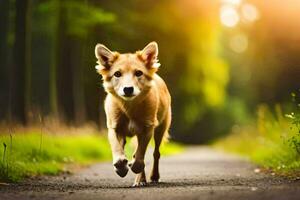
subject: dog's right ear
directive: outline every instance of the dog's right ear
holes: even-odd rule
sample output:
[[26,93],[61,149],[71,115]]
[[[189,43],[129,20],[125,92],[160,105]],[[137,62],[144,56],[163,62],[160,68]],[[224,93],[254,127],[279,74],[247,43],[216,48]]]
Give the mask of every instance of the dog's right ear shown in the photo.
[[101,44],[97,44],[95,48],[95,55],[98,60],[97,63],[100,64],[96,66],[96,68],[99,73],[104,70],[109,70],[111,66],[118,56],[118,53],[110,51],[107,47]]

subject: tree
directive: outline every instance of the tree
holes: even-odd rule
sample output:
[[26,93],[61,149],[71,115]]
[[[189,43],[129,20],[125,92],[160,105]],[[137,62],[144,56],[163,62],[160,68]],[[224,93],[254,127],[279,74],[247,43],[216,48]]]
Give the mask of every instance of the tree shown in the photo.
[[9,25],[9,5],[10,1],[8,0],[1,0],[0,3],[0,22],[1,26],[0,37],[0,76],[1,74],[0,83],[0,108],[1,106],[0,113],[0,119],[3,119],[7,114],[7,106],[9,103],[8,99],[9,99],[8,93],[9,89],[8,82],[9,84],[8,73],[8,53],[9,49],[8,45]]
[[14,55],[14,63],[11,69],[11,73],[10,77],[11,83],[11,99],[11,112],[13,121],[18,121],[24,124],[28,123],[27,122],[27,116],[31,108],[31,44],[31,0],[23,0],[21,1],[16,1],[15,4],[16,13],[15,24],[15,32]]

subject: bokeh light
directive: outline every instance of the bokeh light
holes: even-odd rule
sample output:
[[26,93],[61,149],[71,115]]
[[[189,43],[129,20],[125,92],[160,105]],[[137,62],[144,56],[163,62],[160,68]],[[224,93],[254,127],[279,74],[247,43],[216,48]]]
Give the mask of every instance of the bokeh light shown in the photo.
[[237,25],[240,19],[239,15],[237,11],[233,6],[225,5],[221,7],[220,14],[220,19],[222,24],[228,27],[233,27]]
[[235,35],[231,38],[229,42],[229,46],[234,52],[238,53],[242,53],[247,50],[248,46],[248,37],[244,34],[239,34]]
[[223,4],[224,3],[235,5],[239,5],[241,2],[241,0],[222,0]]
[[253,22],[259,19],[259,13],[257,9],[254,5],[247,3],[242,5],[241,10],[242,17],[245,21],[252,22]]

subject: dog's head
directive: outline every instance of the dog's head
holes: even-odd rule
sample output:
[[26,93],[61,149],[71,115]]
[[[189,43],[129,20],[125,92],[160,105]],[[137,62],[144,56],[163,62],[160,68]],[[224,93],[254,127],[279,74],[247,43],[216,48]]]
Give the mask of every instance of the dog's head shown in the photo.
[[140,95],[147,92],[151,88],[152,84],[152,80],[154,75],[158,69],[160,65],[157,58],[158,54],[158,47],[156,42],[151,42],[142,50],[135,53],[119,54],[121,53],[110,51],[108,48],[101,44],[97,44],[95,48],[95,53],[97,60],[98,58],[96,69],[98,73],[102,75],[103,79],[103,84],[106,92],[110,93],[127,101],[131,100]]

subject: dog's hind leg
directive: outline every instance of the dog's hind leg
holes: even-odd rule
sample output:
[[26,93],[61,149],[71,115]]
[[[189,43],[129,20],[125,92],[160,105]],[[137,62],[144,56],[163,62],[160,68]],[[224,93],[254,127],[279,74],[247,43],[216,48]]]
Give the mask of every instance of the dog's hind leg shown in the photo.
[[159,152],[160,145],[162,141],[164,133],[165,130],[161,127],[157,127],[154,134],[155,148],[153,154],[154,159],[153,164],[153,165],[150,177],[151,182],[154,183],[158,182],[160,177],[159,172],[159,167],[160,151]]
[[137,174],[142,173],[145,167],[145,164],[144,159],[146,150],[150,140],[153,134],[154,130],[154,128],[153,127],[149,127],[145,130],[144,134],[138,134],[137,137],[137,143],[138,141],[136,152],[135,150],[134,156],[132,161],[129,165],[132,171]]
[[164,122],[155,129],[154,137],[155,147],[153,155],[154,158],[152,170],[150,175],[150,179],[152,183],[158,183],[160,177],[159,168],[160,150],[159,149],[162,141],[164,137],[166,137],[168,133],[167,131],[168,131],[170,124],[170,120],[168,119],[167,118]]
[[136,175],[135,181],[133,185],[133,187],[145,186],[147,184],[146,179],[145,170],[142,171],[142,172]]

